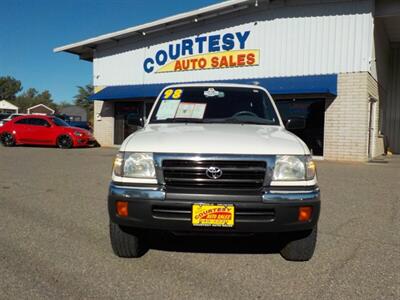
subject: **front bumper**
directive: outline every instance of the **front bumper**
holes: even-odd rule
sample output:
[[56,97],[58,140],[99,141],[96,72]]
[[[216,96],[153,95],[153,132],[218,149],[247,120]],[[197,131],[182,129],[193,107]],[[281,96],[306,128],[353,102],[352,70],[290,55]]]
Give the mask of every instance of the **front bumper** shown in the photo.
[[[123,186],[112,182],[109,189],[108,205],[110,220],[115,223],[125,226],[146,229],[163,230],[176,232],[199,233],[209,232],[242,233],[284,232],[308,230],[314,227],[318,221],[320,209],[320,192],[318,186],[310,189],[286,190],[267,190],[261,195],[241,195],[206,193],[201,194],[167,193],[157,186]],[[191,221],[191,210],[194,203],[227,204],[233,204],[235,208],[235,226],[231,228],[205,227],[193,227]],[[312,218],[306,222],[298,222],[298,209],[302,206],[312,206]],[[119,217],[116,212],[116,201],[128,201],[128,217]]]
[[97,145],[98,144],[95,138],[93,137],[88,137],[84,136],[86,137],[77,137],[75,138],[75,142],[77,147],[84,147],[88,146],[89,147],[93,147]]

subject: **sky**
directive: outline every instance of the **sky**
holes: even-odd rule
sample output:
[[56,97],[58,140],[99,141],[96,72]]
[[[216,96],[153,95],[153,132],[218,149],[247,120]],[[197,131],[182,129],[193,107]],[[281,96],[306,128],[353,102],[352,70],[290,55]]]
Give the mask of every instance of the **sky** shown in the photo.
[[154,20],[220,2],[220,0],[75,0],[0,0],[2,13],[0,19],[0,76],[11,76],[21,81],[23,86],[24,90],[33,87],[40,91],[49,90],[56,102],[67,101],[72,101],[77,91],[77,86],[82,86],[92,82],[92,63],[87,61],[79,60],[78,56],[66,53],[53,53],[54,48],[103,34],[145,23]]

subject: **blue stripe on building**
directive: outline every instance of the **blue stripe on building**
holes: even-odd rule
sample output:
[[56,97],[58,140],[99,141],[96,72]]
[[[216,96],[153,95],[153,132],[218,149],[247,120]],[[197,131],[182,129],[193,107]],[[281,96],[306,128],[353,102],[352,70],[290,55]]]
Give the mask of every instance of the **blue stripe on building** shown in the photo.
[[[333,74],[329,75],[303,76],[290,77],[268,78],[259,78],[245,79],[227,80],[217,81],[222,83],[255,84],[264,87],[273,95],[287,95],[310,94],[330,95],[335,96],[337,95],[337,74]],[[109,86],[91,96],[91,100],[108,100],[144,98],[156,98],[164,87],[173,83],[166,83],[164,84],[127,85],[115,86]]]

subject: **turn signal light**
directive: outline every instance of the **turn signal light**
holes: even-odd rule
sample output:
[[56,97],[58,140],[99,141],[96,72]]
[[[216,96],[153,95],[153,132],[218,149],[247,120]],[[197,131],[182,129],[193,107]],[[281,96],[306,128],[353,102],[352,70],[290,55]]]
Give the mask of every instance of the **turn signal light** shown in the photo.
[[298,213],[298,220],[302,222],[305,222],[311,220],[312,212],[312,207],[308,206],[304,207],[300,207]]
[[128,215],[128,202],[122,201],[118,201],[116,202],[116,206],[117,214],[121,217],[127,217]]

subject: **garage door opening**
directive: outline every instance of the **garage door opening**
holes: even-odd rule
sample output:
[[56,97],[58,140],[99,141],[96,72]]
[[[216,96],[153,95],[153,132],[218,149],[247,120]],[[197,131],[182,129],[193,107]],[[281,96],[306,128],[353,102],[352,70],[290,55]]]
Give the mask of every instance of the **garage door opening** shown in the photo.
[[306,122],[306,127],[301,130],[292,130],[292,132],[302,139],[307,145],[314,156],[323,156],[324,134],[325,101],[322,97],[321,99],[277,99],[276,103],[284,124],[286,124],[286,121],[291,118],[304,118]]
[[129,124],[128,120],[133,116],[141,115],[145,120],[148,116],[154,102],[154,99],[139,100],[135,99],[130,101],[118,102],[115,103],[115,111],[114,140],[114,144],[118,145],[122,144],[125,139],[131,134],[140,128],[135,125]]

